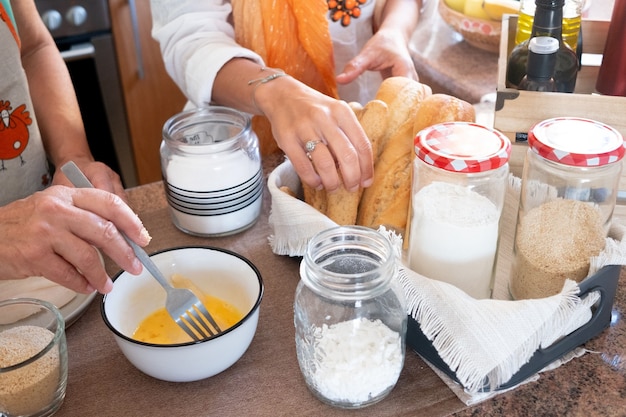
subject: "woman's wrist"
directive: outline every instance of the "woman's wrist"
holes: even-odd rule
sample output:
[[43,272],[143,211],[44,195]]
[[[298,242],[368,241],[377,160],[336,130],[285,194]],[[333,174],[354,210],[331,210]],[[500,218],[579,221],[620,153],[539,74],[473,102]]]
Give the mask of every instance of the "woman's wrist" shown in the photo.
[[277,79],[277,78],[289,76],[283,70],[275,68],[263,67],[260,70],[262,74],[260,77],[249,80],[247,84],[252,88],[250,95],[252,107],[256,109],[260,114],[264,115],[263,110],[259,106],[257,102],[256,95],[258,89],[266,84],[271,82]]
[[274,107],[284,104],[284,100],[281,99],[284,91],[293,91],[292,89],[298,87],[293,85],[298,82],[293,78],[287,74],[284,76],[273,77],[271,80],[264,83],[258,83],[252,88],[251,95],[251,103],[259,114],[267,116],[271,113]]

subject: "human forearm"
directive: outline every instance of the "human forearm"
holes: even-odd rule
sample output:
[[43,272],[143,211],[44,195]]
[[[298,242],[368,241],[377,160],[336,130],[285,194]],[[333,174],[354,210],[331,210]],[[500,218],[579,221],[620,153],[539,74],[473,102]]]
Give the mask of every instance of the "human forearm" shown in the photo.
[[[223,103],[229,98],[220,97],[216,100],[212,95],[215,89],[213,85],[219,72],[223,75],[225,66],[233,60],[246,58],[260,64],[251,71],[256,72],[262,64],[262,59],[255,53],[235,43],[234,30],[229,20],[231,9],[229,1],[211,0],[151,0],[152,22],[152,36],[159,44],[167,72],[187,97],[197,106],[205,105],[213,101]],[[243,79],[254,74],[244,74]]]
[[280,71],[280,69],[272,69],[262,70],[262,65],[248,59],[242,58],[235,58],[226,63],[219,71],[214,81],[212,95],[214,103],[225,106],[236,108],[241,111],[247,112],[251,114],[262,114],[259,104],[256,97],[257,89],[273,89],[269,83],[257,84],[261,81],[249,82],[262,79],[272,74]]
[[12,2],[15,17],[21,41],[22,63],[29,83],[29,87],[36,117],[44,145],[53,163],[58,165],[70,159],[93,160],[87,142],[80,112],[70,77],[66,67],[51,36],[41,20],[32,0],[20,0]]
[[392,31],[401,35],[404,39],[407,44],[414,32],[418,22],[419,18],[420,9],[422,2],[421,0],[386,0],[384,4],[377,29],[377,31]]

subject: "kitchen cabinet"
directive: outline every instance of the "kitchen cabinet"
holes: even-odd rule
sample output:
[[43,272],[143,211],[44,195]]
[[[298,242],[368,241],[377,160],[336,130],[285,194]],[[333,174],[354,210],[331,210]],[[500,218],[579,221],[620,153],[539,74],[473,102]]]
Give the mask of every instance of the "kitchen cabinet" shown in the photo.
[[159,149],[163,124],[168,118],[182,110],[187,100],[165,70],[158,44],[151,36],[152,21],[149,0],[109,0],[113,36],[118,60],[118,66],[122,87],[131,143],[139,185],[161,180]]

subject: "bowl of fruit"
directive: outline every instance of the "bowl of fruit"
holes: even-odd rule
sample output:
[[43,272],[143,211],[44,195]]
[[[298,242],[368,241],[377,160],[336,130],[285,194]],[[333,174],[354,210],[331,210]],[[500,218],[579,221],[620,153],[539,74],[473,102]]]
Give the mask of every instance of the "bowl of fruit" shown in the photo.
[[499,50],[502,16],[505,14],[517,14],[519,10],[519,1],[515,0],[440,0],[438,9],[442,19],[456,31],[461,34],[466,42],[475,47],[490,52],[497,53]]

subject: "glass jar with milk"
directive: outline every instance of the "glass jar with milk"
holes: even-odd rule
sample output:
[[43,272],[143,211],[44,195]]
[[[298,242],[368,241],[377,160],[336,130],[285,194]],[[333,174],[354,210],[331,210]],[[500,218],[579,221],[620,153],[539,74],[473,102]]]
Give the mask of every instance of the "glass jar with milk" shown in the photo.
[[220,236],[234,234],[252,226],[260,215],[263,189],[263,175],[257,136],[251,128],[251,120],[249,116],[231,108],[212,106],[182,112],[170,118],[164,125],[160,153],[165,189],[174,225],[181,230],[190,234],[202,236]]
[[508,163],[511,151],[511,144],[508,138],[498,131],[477,124],[464,122],[450,122],[434,125],[419,132],[415,139],[415,156],[413,168],[411,215],[408,237],[409,241],[408,260],[411,269],[426,277],[451,283],[477,299],[491,298],[499,233],[499,224],[505,197],[509,172]]

